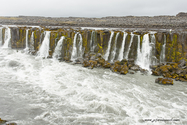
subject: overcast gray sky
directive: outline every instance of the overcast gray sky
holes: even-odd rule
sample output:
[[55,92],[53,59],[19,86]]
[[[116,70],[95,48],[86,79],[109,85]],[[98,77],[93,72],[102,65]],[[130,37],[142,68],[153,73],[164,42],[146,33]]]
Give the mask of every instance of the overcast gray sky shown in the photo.
[[56,17],[67,17],[71,16],[76,17],[96,17],[117,16],[126,16],[130,15],[137,16],[145,16],[166,15],[175,15],[179,12],[187,12],[187,0],[0,0],[1,2],[0,12],[0,16],[17,16],[21,15],[30,16],[35,16]]

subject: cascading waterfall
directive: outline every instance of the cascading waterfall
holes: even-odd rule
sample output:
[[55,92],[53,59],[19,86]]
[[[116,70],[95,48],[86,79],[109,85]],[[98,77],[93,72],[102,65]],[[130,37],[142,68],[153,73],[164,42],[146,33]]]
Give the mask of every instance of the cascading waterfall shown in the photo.
[[83,54],[82,45],[83,39],[82,41],[82,36],[83,35],[79,34],[79,40],[80,38],[79,45],[78,54],[78,58],[82,58]]
[[58,42],[56,47],[55,48],[53,55],[53,58],[58,59],[62,58],[61,57],[61,52],[63,44],[63,42],[65,38],[63,35]]
[[123,58],[124,53],[125,41],[128,34],[126,32],[122,32],[124,33],[122,42],[122,46],[121,46],[118,58],[118,59],[120,62]]
[[29,49],[28,40],[28,33],[29,29],[27,29],[26,32],[26,46],[24,50],[25,50],[27,53]]
[[160,63],[165,63],[165,53],[166,39],[166,35],[164,35],[164,44],[162,45],[162,49],[160,55]]
[[138,40],[137,53],[136,64],[138,64],[141,60],[141,56],[140,43],[140,35],[138,35]]
[[128,59],[128,57],[130,50],[131,45],[133,41],[134,35],[131,31],[131,38],[130,43],[127,49],[126,56],[125,54],[125,59],[129,60]]
[[110,39],[109,40],[107,49],[105,54],[104,57],[105,60],[109,60],[108,59],[110,52],[111,45],[112,39],[114,35],[114,33],[115,32],[111,31]]
[[2,31],[3,27],[0,27],[0,46],[2,46],[3,45],[2,40]]
[[154,32],[152,32],[151,37],[151,48],[152,46],[151,51],[151,56],[150,54],[151,58],[151,65],[156,65],[158,61],[155,55],[156,53],[156,49],[155,45],[156,43],[156,39],[154,34],[156,33]]
[[115,58],[116,54],[116,48],[117,40],[119,35],[119,31],[116,35],[115,39],[114,48],[111,54],[111,58],[110,62],[113,62]]
[[45,36],[41,46],[39,50],[38,56],[39,55],[41,57],[47,58],[49,55],[49,50],[50,36],[50,31],[45,31]]
[[149,70],[150,68],[149,69],[151,58],[150,60],[151,53],[150,55],[152,47],[151,46],[149,42],[149,34],[145,34],[143,37],[142,46],[141,51],[138,55],[138,59],[139,59],[137,63],[141,68]]
[[33,51],[34,51],[34,32],[32,32],[30,40],[30,50]]
[[5,40],[3,47],[4,48],[9,48],[11,39],[11,32],[10,28],[6,28],[5,31],[5,38],[4,42]]
[[77,32],[74,37],[73,46],[73,48],[71,56],[71,61],[75,61],[77,57],[77,50],[76,43],[77,35],[80,33]]
[[95,39],[94,40],[95,36],[95,31],[92,31],[91,35],[90,46],[90,51],[93,52],[95,47],[94,45]]

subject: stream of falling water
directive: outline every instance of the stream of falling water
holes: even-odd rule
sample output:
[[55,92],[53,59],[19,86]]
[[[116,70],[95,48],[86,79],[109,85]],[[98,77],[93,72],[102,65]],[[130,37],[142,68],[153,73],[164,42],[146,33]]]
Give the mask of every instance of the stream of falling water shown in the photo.
[[118,59],[120,62],[123,58],[125,45],[126,36],[128,35],[125,31],[124,33],[122,43],[119,54]]
[[110,52],[111,45],[112,39],[114,35],[114,33],[115,32],[111,31],[110,39],[109,40],[107,49],[105,54],[104,57],[105,60],[109,60],[108,59]]
[[116,54],[116,48],[118,37],[120,33],[119,31],[116,35],[115,39],[114,48],[112,51],[111,55],[111,59],[110,62],[114,62],[114,61]]
[[133,41],[134,35],[131,31],[131,38],[130,43],[127,49],[126,56],[125,54],[125,59],[129,60],[128,59],[128,57],[130,50],[131,45]]
[[163,43],[161,52],[160,57],[160,63],[165,63],[165,53],[166,39],[166,35],[164,35],[164,43]]
[[58,42],[56,47],[55,48],[53,55],[53,58],[60,59],[61,57],[61,52],[63,44],[63,42],[65,38],[63,35]]
[[28,33],[29,29],[27,29],[26,32],[26,41],[25,39],[26,46],[24,50],[27,52],[29,51],[29,45],[28,40],[29,42],[28,37]]
[[0,48],[3,44],[2,37],[3,39],[2,35],[2,31],[3,27],[0,27]]
[[5,30],[5,37],[4,42],[5,40],[3,47],[4,48],[9,48],[10,47],[11,33],[10,27],[9,29],[8,26]]
[[49,55],[49,50],[50,36],[50,31],[45,31],[45,36],[41,46],[39,50],[38,55],[41,57],[47,58]]
[[[121,75],[114,73],[109,70],[98,68],[90,69],[84,68],[79,65],[73,65],[53,59],[45,59],[41,61],[40,59],[25,53],[21,53],[21,51],[0,48],[0,117],[9,121],[15,122],[19,125],[121,125],[140,124],[144,123],[150,125],[154,124],[158,125],[173,124],[187,124],[187,90],[186,92],[187,84],[180,82],[174,82],[174,86],[165,86],[157,84],[154,81],[156,77],[148,75],[142,75],[139,73],[133,74]],[[148,121],[143,121],[148,118],[153,119],[168,119],[175,118],[181,121],[158,121],[154,122]]]

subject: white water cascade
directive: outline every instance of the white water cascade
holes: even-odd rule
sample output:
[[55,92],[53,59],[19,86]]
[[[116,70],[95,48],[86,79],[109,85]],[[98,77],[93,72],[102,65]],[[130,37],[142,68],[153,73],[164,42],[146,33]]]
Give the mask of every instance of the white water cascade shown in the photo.
[[151,54],[150,55],[152,48],[149,42],[149,34],[145,34],[143,37],[142,46],[141,51],[138,55],[138,59],[137,63],[141,68],[149,70],[151,68],[149,68],[151,61],[151,56],[150,58]]
[[151,56],[150,54],[151,60],[151,65],[157,65],[158,60],[155,55],[156,55],[156,46],[155,48],[156,40],[155,35],[153,35],[157,32],[151,32],[151,36],[150,34],[151,38],[151,48],[152,46],[151,51]]
[[162,49],[160,55],[160,63],[165,63],[165,53],[166,39],[166,35],[164,35],[164,44],[162,45]]
[[110,39],[109,40],[107,49],[105,54],[104,57],[105,60],[109,60],[108,59],[110,52],[111,45],[112,39],[114,35],[114,33],[115,32],[111,31]]
[[124,33],[122,43],[122,45],[119,52],[118,60],[121,61],[123,59],[124,53],[125,41],[128,34],[125,32]]
[[63,42],[65,38],[63,35],[58,42],[56,47],[55,48],[53,55],[53,58],[58,59],[62,58],[61,57],[61,52],[63,44]]
[[125,59],[129,60],[128,59],[128,55],[129,55],[131,45],[133,41],[134,35],[131,31],[131,39],[128,47],[127,50],[125,57]]
[[116,46],[118,37],[120,32],[119,31],[116,35],[115,39],[114,48],[111,54],[112,57],[111,58],[110,62],[113,62],[115,58],[116,54]]
[[90,51],[93,52],[95,47],[94,45],[95,39],[94,40],[95,36],[95,31],[92,31],[91,35],[90,46]]
[[5,37],[4,42],[5,40],[3,47],[4,48],[9,48],[10,44],[11,36],[11,32],[10,28],[6,28],[5,31]]
[[27,52],[29,51],[28,36],[28,33],[29,29],[27,29],[26,32],[26,41],[25,39],[26,43],[26,46],[24,50]]
[[2,41],[3,43],[2,38],[2,31],[3,27],[0,27],[0,48],[3,44]]
[[141,56],[140,43],[140,35],[138,35],[138,40],[137,53],[136,64],[138,64],[141,60]]
[[82,41],[83,43],[82,36],[83,35],[79,34],[79,40],[80,38],[79,44],[78,55],[77,53],[78,57],[78,58],[82,58],[83,56]]
[[71,56],[71,61],[75,61],[77,57],[77,50],[76,43],[77,35],[80,33],[77,32],[74,37],[73,46],[73,48]]
[[34,32],[32,32],[30,40],[30,50],[33,51],[34,51]]
[[50,36],[50,31],[45,31],[45,36],[41,46],[39,50],[38,56],[39,55],[41,57],[47,58],[49,55],[49,50]]

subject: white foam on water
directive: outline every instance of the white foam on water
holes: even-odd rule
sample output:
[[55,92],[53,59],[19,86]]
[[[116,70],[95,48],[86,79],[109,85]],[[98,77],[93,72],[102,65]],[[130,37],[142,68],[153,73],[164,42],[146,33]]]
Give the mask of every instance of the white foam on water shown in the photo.
[[154,122],[154,124],[162,125],[169,124],[186,124],[187,108],[187,95],[186,91],[187,85],[184,83],[175,81],[173,86],[164,86],[155,83],[155,77],[150,75],[144,76],[139,73],[123,75],[120,75],[112,72],[108,69],[104,69],[96,68],[92,70],[84,68],[79,65],[73,65],[53,59],[48,59],[42,60],[33,56],[14,50],[0,49],[0,72],[1,70],[0,79],[0,115],[2,119],[13,121],[20,125],[27,125],[31,124],[35,125],[52,124],[50,125],[69,124],[73,124],[77,125],[82,124],[103,124],[101,125],[110,124],[118,125],[131,124],[153,124],[153,122],[143,121],[143,119],[149,118],[153,119],[160,118],[179,118],[181,121],[158,122]]

